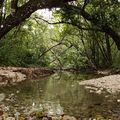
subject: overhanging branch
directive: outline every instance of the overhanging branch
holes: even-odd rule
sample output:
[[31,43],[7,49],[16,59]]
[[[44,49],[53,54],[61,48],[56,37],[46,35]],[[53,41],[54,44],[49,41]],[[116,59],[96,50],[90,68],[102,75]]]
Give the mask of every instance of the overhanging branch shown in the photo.
[[[28,18],[29,18],[32,13],[39,9],[44,9],[48,8],[49,9],[57,7],[61,7],[65,5],[67,3],[71,1],[74,1],[72,0],[44,0],[46,1],[42,0],[29,0],[29,1],[25,3],[25,4],[20,7],[17,7],[17,10],[14,15],[11,14],[6,17],[5,20],[0,23],[0,39],[5,35],[12,29],[16,26],[17,26]],[[16,4],[14,4],[15,6],[13,7],[17,6],[17,0],[15,0]]]
[[64,21],[54,22],[49,22],[49,21],[42,18],[35,16],[37,17],[30,17],[33,19],[38,23],[38,20],[41,20],[51,25],[62,24],[67,24],[77,27],[78,29],[87,30],[93,31],[97,31],[104,32],[100,29],[94,28],[86,28],[76,24],[69,22]]

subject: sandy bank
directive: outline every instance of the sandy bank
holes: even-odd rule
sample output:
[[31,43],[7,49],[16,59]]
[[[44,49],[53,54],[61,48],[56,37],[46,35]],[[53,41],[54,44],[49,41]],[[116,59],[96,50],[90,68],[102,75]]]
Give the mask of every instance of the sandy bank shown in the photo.
[[100,94],[105,91],[106,91],[111,94],[117,93],[120,92],[120,75],[109,75],[111,76],[107,76],[95,79],[88,80],[79,82],[79,85],[84,85],[85,87],[86,88],[90,90],[90,92],[95,92],[99,94]]

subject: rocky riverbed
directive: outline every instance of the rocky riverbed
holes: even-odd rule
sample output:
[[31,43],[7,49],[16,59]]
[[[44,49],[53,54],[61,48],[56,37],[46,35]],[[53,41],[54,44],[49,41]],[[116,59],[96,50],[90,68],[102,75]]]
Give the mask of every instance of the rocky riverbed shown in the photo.
[[86,89],[88,89],[91,91],[89,92],[94,92],[100,94],[104,92],[107,92],[111,94],[115,94],[120,92],[120,75],[110,75],[108,76],[107,76],[95,79],[87,80],[79,82],[79,85],[84,85]]
[[36,78],[35,79],[40,77],[43,76],[49,75],[54,73],[54,71],[49,69],[43,68],[30,68],[14,67],[0,67],[0,85],[5,85],[9,83],[12,83],[19,82],[23,81],[27,79],[32,79]]
[[[110,120],[119,120],[120,116],[120,96],[118,93],[117,95],[109,94],[106,91],[106,83],[108,79],[109,81],[109,76],[96,79],[98,78],[95,76],[89,76],[89,74],[84,75],[68,73],[62,72],[64,73],[57,73],[50,76],[44,77],[42,77],[36,80],[34,79],[30,79],[23,81],[18,84],[9,84],[5,86],[0,86],[0,120]],[[91,82],[93,79],[95,82],[98,81],[96,84],[101,84],[97,87],[92,85],[81,84],[82,80],[84,83],[86,80]],[[119,77],[114,76],[110,76],[112,82],[113,83],[112,78],[114,79],[113,80],[119,80]],[[22,70],[15,69],[14,72],[19,72],[22,74],[24,73],[19,71],[21,71]],[[103,81],[105,87],[102,87]],[[117,85],[120,83],[118,82],[115,84]],[[91,79],[92,77],[92,80],[88,80],[86,79]],[[106,93],[104,94],[100,94],[104,92]],[[86,89],[84,89],[84,85]],[[27,74],[24,74],[25,75],[27,76]]]

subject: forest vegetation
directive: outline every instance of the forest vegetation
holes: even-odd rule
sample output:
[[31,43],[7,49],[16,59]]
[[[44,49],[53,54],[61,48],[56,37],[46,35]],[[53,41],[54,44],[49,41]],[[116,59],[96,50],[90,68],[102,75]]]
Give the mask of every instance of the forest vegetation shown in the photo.
[[[62,69],[63,68],[68,68],[81,69],[88,68],[97,69],[116,68],[120,68],[120,24],[120,2],[117,0],[79,0],[75,1],[69,0],[49,0],[45,1],[35,0],[1,0],[0,3],[0,66],[11,66],[34,67],[45,67]],[[44,16],[46,12],[42,14],[41,9],[48,12],[48,20]]]

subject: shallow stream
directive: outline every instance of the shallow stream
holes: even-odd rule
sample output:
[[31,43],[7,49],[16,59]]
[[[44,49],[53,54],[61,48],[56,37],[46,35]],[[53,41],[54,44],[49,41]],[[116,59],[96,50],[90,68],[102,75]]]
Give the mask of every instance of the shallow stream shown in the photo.
[[94,93],[91,93],[82,86],[78,85],[80,81],[96,77],[99,77],[94,75],[88,74],[90,75],[84,74],[74,74],[66,72],[64,73],[57,73],[51,76],[47,77],[41,78],[38,80],[28,80],[23,82],[5,86],[4,87],[0,87],[0,110],[4,109],[4,110],[9,116],[13,116],[18,112],[21,114],[26,114],[26,115],[33,111],[44,111],[49,115],[54,115],[56,116],[64,114],[70,115],[80,119],[81,120],[87,120],[91,119],[102,120],[110,120],[108,119],[115,120],[119,120],[120,118],[120,96],[119,94],[115,95],[111,95],[107,93],[99,95]]

